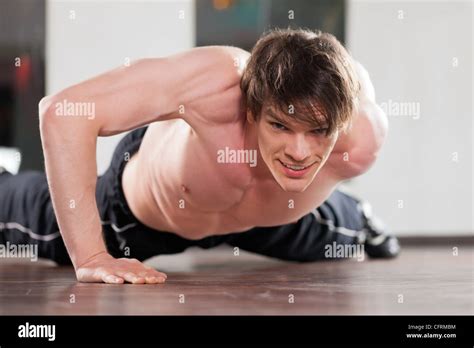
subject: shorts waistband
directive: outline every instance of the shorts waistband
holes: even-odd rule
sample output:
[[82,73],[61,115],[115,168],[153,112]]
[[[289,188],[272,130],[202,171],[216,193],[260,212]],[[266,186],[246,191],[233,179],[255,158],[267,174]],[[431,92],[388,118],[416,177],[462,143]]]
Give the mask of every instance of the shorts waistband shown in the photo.
[[115,216],[114,223],[125,225],[132,223],[141,224],[133,214],[126,200],[122,185],[122,178],[124,169],[128,161],[139,149],[144,135],[148,127],[144,127],[132,131],[123,138],[117,146],[114,152],[110,166],[104,175],[100,178],[106,186],[108,186],[107,190],[112,199],[111,206]]

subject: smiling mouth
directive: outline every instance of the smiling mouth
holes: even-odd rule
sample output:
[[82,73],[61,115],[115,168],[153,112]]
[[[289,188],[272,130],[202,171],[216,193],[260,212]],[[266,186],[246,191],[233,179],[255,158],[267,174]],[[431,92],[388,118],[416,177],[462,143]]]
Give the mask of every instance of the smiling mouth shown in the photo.
[[291,164],[287,164],[279,160],[280,163],[285,167],[294,171],[301,171],[305,170],[310,167],[317,162],[314,162],[306,166],[296,165]]

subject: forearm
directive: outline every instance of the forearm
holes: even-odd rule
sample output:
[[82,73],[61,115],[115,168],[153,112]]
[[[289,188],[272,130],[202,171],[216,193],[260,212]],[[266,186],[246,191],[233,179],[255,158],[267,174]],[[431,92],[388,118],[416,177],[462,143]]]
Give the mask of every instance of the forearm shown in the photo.
[[75,118],[59,117],[54,114],[54,109],[49,105],[40,109],[40,128],[45,161],[45,166],[53,205],[60,230],[71,260],[76,268],[93,255],[107,251],[102,236],[102,228],[95,197],[95,191],[97,178],[96,159],[96,142],[97,136],[94,132],[94,128],[86,118]]

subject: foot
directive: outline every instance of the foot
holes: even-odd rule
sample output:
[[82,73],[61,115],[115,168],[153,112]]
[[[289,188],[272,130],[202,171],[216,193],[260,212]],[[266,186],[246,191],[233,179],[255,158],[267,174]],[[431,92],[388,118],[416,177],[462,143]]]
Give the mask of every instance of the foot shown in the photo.
[[365,250],[370,258],[395,258],[400,252],[400,246],[397,238],[387,230],[386,226],[380,219],[373,215],[371,205],[367,202],[363,201],[358,204],[364,218],[364,227],[366,231]]

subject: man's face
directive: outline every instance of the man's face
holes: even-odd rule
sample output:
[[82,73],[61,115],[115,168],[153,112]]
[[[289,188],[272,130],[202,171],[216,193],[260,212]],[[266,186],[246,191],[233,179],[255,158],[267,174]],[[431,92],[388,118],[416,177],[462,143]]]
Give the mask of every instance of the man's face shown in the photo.
[[304,124],[296,122],[288,117],[268,107],[264,107],[256,125],[260,155],[279,185],[287,192],[302,192],[310,185],[330,154],[338,138],[338,131],[326,137],[325,133],[327,126],[323,125],[319,128],[312,128]]

